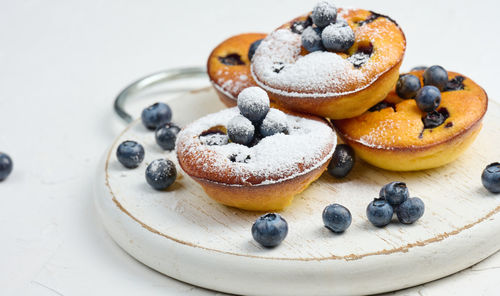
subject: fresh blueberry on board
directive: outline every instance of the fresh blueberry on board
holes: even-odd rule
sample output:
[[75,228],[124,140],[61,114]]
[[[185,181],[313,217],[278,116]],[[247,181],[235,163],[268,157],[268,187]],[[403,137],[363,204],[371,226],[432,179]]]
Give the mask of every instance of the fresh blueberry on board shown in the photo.
[[145,155],[145,151],[142,145],[134,141],[128,140],[121,143],[117,148],[116,155],[120,163],[127,168],[134,168],[138,167],[143,160]]
[[500,193],[500,163],[496,162],[488,165],[483,171],[481,178],[483,186],[489,191],[493,193]]
[[176,178],[177,174],[176,168],[174,163],[170,160],[162,159],[158,159],[151,162],[148,166],[145,172],[146,182],[152,187],[157,190],[162,190],[166,189],[173,184]]
[[251,61],[258,47],[262,41],[264,39],[260,39],[255,41],[250,45],[248,53],[248,57],[249,61]]
[[328,1],[319,1],[313,9],[311,16],[313,22],[318,28],[323,28],[327,26],[332,23],[336,23],[337,14],[337,10],[335,6],[332,2]]
[[399,221],[404,224],[411,224],[418,220],[419,218],[423,216],[425,210],[425,206],[422,200],[417,197],[412,197],[414,198],[409,198],[398,206],[396,210],[396,213]]
[[151,130],[155,130],[159,126],[170,121],[172,117],[172,113],[171,109],[167,104],[163,103],[156,103],[152,105],[143,109],[141,116],[142,121],[145,127]]
[[398,96],[404,99],[411,99],[415,97],[417,93],[417,92],[421,87],[420,79],[414,75],[410,74],[402,74],[404,75],[400,75],[396,85],[396,92]]
[[355,158],[355,154],[353,149],[348,145],[344,144],[340,144],[336,146],[332,159],[329,164],[327,169],[329,174],[336,178],[342,178],[348,175],[354,165]]
[[436,86],[440,91],[444,91],[448,82],[448,74],[446,70],[442,67],[438,65],[434,65],[426,69],[423,74],[423,79],[424,85],[429,85]]
[[171,122],[160,125],[156,130],[155,133],[155,138],[156,142],[162,149],[170,151],[174,150],[175,148],[176,137],[180,130],[180,128]]
[[231,119],[228,123],[227,128],[227,133],[229,137],[232,142],[244,145],[249,145],[252,141],[254,137],[255,128],[251,121],[242,115],[237,115]]
[[262,137],[266,137],[271,136],[275,134],[282,133],[287,133],[288,129],[287,118],[285,113],[277,109],[271,108],[259,127],[259,130]]
[[415,100],[417,104],[418,108],[425,112],[432,112],[438,107],[441,102],[441,94],[438,88],[434,86],[426,85],[419,90],[416,95]]
[[370,222],[375,226],[379,227],[383,227],[387,225],[391,222],[393,214],[393,208],[386,200],[382,199],[375,199],[367,206],[366,213],[367,217]]
[[302,34],[301,37],[302,46],[309,52],[322,51],[324,50],[324,48],[321,35],[321,29],[317,27],[312,27],[312,26],[305,29]]
[[425,70],[429,67],[421,65],[420,66],[416,66],[412,68],[411,68],[410,72],[414,71]]
[[345,52],[354,44],[355,40],[355,34],[351,28],[348,24],[343,22],[338,22],[340,23],[331,24],[324,28],[321,34],[322,41],[323,45],[327,50],[335,52]]
[[7,153],[0,152],[0,181],[2,181],[4,180],[9,176],[13,169],[13,164],[12,160],[9,155],[5,154]]
[[333,204],[326,206],[322,214],[322,217],[325,227],[333,232],[338,233],[344,232],[350,225],[352,221],[352,217],[350,211],[345,207],[339,204]]
[[284,240],[287,235],[288,231],[288,225],[285,219],[282,218],[279,214],[275,213],[268,213],[258,218],[253,225],[251,230],[253,238],[260,244],[265,247],[269,248],[274,247],[278,245]]
[[387,200],[390,205],[394,207],[398,206],[409,198],[409,191],[406,184],[404,182],[400,182],[392,182],[387,184],[382,187],[379,194],[379,198]]
[[264,119],[268,112],[270,108],[270,101],[268,95],[262,88],[258,87],[249,87],[241,91],[237,99],[237,105],[242,115],[247,118],[254,123],[260,123]]

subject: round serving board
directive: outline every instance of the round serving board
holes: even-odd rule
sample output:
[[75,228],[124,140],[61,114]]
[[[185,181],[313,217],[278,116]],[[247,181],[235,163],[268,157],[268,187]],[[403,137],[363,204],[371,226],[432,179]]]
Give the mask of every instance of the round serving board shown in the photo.
[[[352,295],[377,293],[404,288],[440,278],[465,268],[489,256],[500,248],[500,195],[489,194],[481,185],[480,176],[485,165],[499,160],[500,106],[491,102],[482,131],[473,146],[455,162],[442,168],[411,173],[388,172],[358,161],[349,176],[342,180],[336,180],[326,173],[295,199],[291,206],[281,212],[289,224],[289,234],[281,245],[273,249],[262,248],[252,238],[250,231],[252,224],[261,213],[244,211],[219,205],[208,197],[200,186],[178,168],[178,179],[168,191],[154,191],[144,180],[145,167],[155,158],[168,158],[176,161],[175,154],[162,151],[155,143],[154,133],[144,128],[140,121],[133,122],[115,141],[99,166],[95,186],[97,208],[107,229],[116,242],[135,258],[159,272],[194,285],[229,293],[251,295]],[[376,228],[367,221],[365,213],[366,206],[378,193],[381,186],[396,179],[408,183],[411,196],[418,196],[424,200],[426,207],[425,215],[414,225],[403,225],[395,221],[384,228]],[[174,112],[174,122],[184,125],[204,115],[224,108],[213,91],[208,88],[168,101]],[[337,235],[324,228],[321,216],[323,208],[330,203],[339,203],[350,209],[353,218],[351,227],[343,234]],[[116,159],[115,152],[118,144],[129,139],[138,141],[144,145],[146,152],[145,160],[137,169],[125,169]]]

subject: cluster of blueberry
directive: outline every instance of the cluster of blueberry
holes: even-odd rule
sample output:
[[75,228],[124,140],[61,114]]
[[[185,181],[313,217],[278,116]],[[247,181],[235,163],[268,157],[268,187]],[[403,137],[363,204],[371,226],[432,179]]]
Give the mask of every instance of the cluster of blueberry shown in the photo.
[[395,212],[400,222],[406,224],[411,224],[413,223],[423,216],[425,208],[423,201],[417,197],[409,198],[409,191],[405,183],[401,182],[392,182],[382,187],[379,194],[379,198],[375,198],[367,207],[366,212],[368,220],[374,225],[378,227],[383,227],[389,225]]
[[311,15],[311,19],[313,24],[304,29],[301,36],[302,46],[310,52],[327,50],[335,52],[345,52],[354,44],[355,38],[354,32],[345,20],[341,18],[337,18],[337,10],[334,4],[328,1],[320,1],[314,8]]
[[422,87],[419,78],[411,74],[404,74],[400,76],[396,86],[396,91],[399,97],[406,99],[415,99],[418,108],[427,113],[423,118],[425,128],[434,128],[444,123],[448,114],[436,111],[441,102],[441,92],[451,90],[449,87],[448,73],[444,68],[438,65],[434,65],[425,69],[423,76],[424,87]]
[[270,102],[267,93],[262,89],[258,87],[250,87],[245,89],[238,95],[237,104],[240,114],[231,119],[227,125],[227,133],[229,138],[232,142],[248,146],[256,144],[261,138],[271,136],[278,133],[288,133],[288,127],[285,114],[281,111],[270,107]]
[[0,153],[0,181],[2,181],[8,177],[12,171],[13,167],[13,163],[12,160],[8,154],[1,152]]
[[[374,199],[368,206],[366,210],[367,218],[374,226],[381,227],[388,225],[391,221],[395,212],[399,221],[404,224],[412,224],[423,216],[425,208],[423,201],[417,197],[409,198],[409,192],[405,183],[401,182],[392,182],[382,187],[380,191],[379,198]],[[268,213],[258,218],[252,226],[252,235],[254,239],[264,247],[274,247],[280,244],[284,239],[288,232],[288,225],[285,219],[276,213]],[[352,220],[352,216],[349,210],[345,207],[339,204],[331,204],[324,209],[322,215],[323,222],[325,227],[335,233],[343,233],[351,224]],[[500,171],[500,164],[497,163],[496,171]]]
[[[180,128],[171,122],[172,112],[169,106],[163,103],[156,103],[144,109],[141,115],[142,122],[147,129],[155,130],[155,139],[158,145],[164,149],[170,151],[175,149],[175,141]],[[149,185],[158,190],[162,190],[168,188],[175,181],[177,174],[175,165],[171,160],[163,159],[158,159],[151,162],[148,166],[145,173],[146,180]],[[134,141],[127,140],[121,143],[117,148],[116,155],[120,163],[127,168],[136,168],[144,159],[145,151],[142,145]]]

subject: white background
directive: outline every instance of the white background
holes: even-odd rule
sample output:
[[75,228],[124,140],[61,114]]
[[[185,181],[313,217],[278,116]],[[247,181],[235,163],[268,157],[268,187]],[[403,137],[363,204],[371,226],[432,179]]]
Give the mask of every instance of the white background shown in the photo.
[[[15,163],[14,172],[5,182],[0,183],[0,295],[159,295],[213,295],[217,293],[189,286],[158,274],[134,260],[121,250],[104,231],[94,210],[92,199],[92,182],[99,158],[124,125],[112,114],[112,102],[117,92],[130,82],[143,75],[167,68],[204,64],[212,48],[231,35],[243,32],[268,32],[288,20],[313,8],[315,1],[273,1],[269,0],[225,1],[37,1],[0,1],[0,150],[10,154]],[[442,64],[445,68],[466,74],[485,88],[491,100],[498,100],[500,37],[499,6],[493,1],[400,1],[337,1],[338,6],[353,6],[374,10],[391,16],[402,26],[407,38],[407,51],[402,70],[421,64]],[[397,293],[397,295],[500,295],[500,253],[463,273],[422,286]]]

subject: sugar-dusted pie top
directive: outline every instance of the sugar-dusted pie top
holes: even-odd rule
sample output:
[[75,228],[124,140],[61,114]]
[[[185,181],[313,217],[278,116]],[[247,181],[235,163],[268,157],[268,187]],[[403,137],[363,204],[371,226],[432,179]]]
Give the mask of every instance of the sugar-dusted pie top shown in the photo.
[[396,23],[389,18],[366,10],[356,9],[339,9],[339,17],[346,20],[355,33],[355,43],[347,53],[337,53],[326,51],[319,51],[308,53],[301,45],[301,35],[293,32],[290,28],[294,22],[307,18],[307,15],[298,18],[284,25],[266,37],[260,45],[253,58],[251,68],[252,74],[258,85],[272,93],[302,97],[326,97],[343,95],[355,92],[367,87],[375,81],[384,73],[400,62],[404,54],[406,44],[404,34]]
[[201,118],[189,125],[180,132],[177,139],[177,153],[180,165],[190,176],[224,184],[235,185],[259,185],[272,184],[293,178],[307,173],[319,167],[329,160],[333,153],[336,143],[336,136],[330,125],[322,119],[312,116],[302,117],[286,114],[286,121],[288,128],[288,134],[279,133],[262,139],[256,145],[249,147],[239,144],[228,142],[228,137],[223,132],[217,133],[207,133],[208,130],[224,130],[230,120],[240,113],[237,107],[217,112]]

